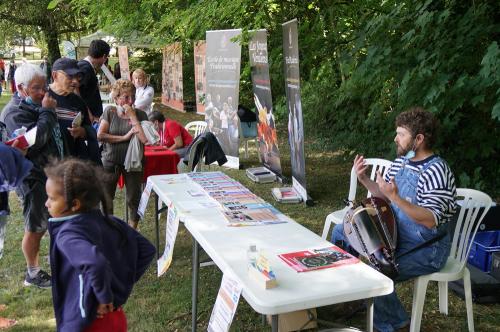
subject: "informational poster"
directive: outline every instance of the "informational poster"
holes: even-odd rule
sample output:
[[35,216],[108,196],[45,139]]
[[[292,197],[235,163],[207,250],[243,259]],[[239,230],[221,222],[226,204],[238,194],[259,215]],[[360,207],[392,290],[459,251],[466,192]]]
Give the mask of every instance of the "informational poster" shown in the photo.
[[139,204],[137,214],[143,219],[144,217],[146,208],[150,197],[152,186],[152,182],[148,181],[147,182],[145,188],[141,196],[141,198]]
[[162,84],[162,102],[163,104],[179,111],[184,111],[183,90],[182,58],[182,44],[178,42],[165,46],[163,53]]
[[206,50],[206,76],[205,119],[208,125],[208,130],[216,136],[228,160],[225,166],[238,169],[239,165],[239,159],[238,155],[239,145],[239,120],[237,113],[239,94],[240,65],[241,61],[241,46],[238,42],[232,40],[241,34],[241,29],[233,30],[206,31],[206,38],[207,43]]
[[118,50],[119,62],[120,68],[121,78],[128,80],[130,80],[130,74],[128,56],[128,50],[127,46],[118,46]]
[[205,114],[205,109],[204,102],[206,90],[206,74],[205,67],[206,47],[206,43],[204,40],[200,40],[194,44],[194,59],[195,81],[196,105],[196,110],[198,114]]
[[71,41],[67,41],[67,40],[62,42],[63,49],[67,57],[71,59],[76,59],[76,51],[75,46]]
[[173,255],[173,251],[176,238],[178,231],[179,221],[179,217],[178,212],[171,202],[167,205],[168,207],[166,228],[165,247],[164,252],[161,257],[157,260],[158,276],[159,277],[167,271],[171,264]]
[[291,150],[291,160],[293,187],[302,197],[305,202],[307,199],[304,152],[304,142],[303,117],[301,103],[299,62],[297,20],[295,19],[282,24],[283,32],[283,46],[284,66],[285,88],[286,93],[289,118],[288,123],[289,143]]
[[242,285],[236,277],[226,271],[223,275],[222,281],[210,319],[207,331],[212,332],[228,332],[238,305],[242,290]]
[[267,44],[267,30],[258,30],[256,31],[251,31],[251,38],[249,42],[249,55],[255,105],[258,113],[258,124],[259,152],[262,160],[265,167],[269,169],[279,176],[282,174],[276,129],[273,108],[270,79]]

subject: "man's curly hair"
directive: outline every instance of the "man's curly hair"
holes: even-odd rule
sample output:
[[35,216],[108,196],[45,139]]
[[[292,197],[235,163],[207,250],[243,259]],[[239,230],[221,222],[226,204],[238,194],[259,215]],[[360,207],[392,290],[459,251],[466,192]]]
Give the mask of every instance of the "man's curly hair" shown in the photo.
[[414,139],[418,134],[422,134],[424,137],[424,143],[427,149],[432,149],[436,141],[436,137],[439,124],[438,121],[432,113],[426,110],[421,107],[412,107],[406,111],[399,114],[396,118],[396,127],[401,127],[405,128],[409,131]]

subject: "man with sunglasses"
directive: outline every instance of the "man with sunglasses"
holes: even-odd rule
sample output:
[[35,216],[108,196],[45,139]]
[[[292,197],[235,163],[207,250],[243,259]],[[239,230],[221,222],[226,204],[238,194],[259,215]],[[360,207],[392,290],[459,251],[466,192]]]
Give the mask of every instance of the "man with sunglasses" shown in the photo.
[[88,106],[90,110],[92,121],[98,121],[103,112],[102,101],[100,95],[98,80],[95,72],[105,63],[109,55],[110,49],[109,44],[102,40],[93,40],[90,44],[87,57],[86,57],[78,62],[78,66],[82,75],[80,82],[79,93]]
[[81,73],[76,60],[68,58],[60,58],[53,63],[52,70],[52,77],[53,83],[49,85],[49,95],[57,101],[56,113],[59,125],[65,144],[65,156],[73,156],[78,158],[91,160],[98,164],[101,163],[96,133],[92,126],[87,105],[82,98],[73,92],[78,87]]

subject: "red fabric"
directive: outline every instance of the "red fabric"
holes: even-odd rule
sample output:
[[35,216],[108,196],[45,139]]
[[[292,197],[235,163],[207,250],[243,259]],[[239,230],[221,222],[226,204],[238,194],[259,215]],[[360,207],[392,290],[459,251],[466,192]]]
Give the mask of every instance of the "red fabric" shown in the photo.
[[111,331],[116,332],[127,332],[127,322],[125,314],[121,307],[115,311],[107,314],[102,318],[96,318],[89,327],[84,330],[84,332],[107,332]]
[[173,120],[167,119],[164,124],[164,133],[163,144],[168,147],[174,144],[174,138],[180,135],[183,141],[183,147],[188,146],[193,140],[192,136],[189,133],[184,127],[177,122]]
[[[145,146],[144,156],[145,156],[144,174],[143,181],[146,182],[148,176],[154,175],[171,174],[177,174],[177,164],[179,163],[180,159],[179,155],[176,153],[167,149],[167,148],[160,146]],[[124,186],[124,180],[122,176],[119,177],[118,185],[121,190]]]

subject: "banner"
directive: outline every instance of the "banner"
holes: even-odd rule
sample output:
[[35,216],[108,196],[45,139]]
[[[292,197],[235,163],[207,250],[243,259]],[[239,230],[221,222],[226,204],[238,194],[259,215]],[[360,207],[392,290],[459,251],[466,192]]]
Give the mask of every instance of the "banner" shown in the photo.
[[289,140],[291,151],[291,160],[293,187],[302,197],[305,202],[307,199],[304,152],[303,119],[301,104],[299,62],[298,43],[297,20],[295,19],[283,24],[283,46],[284,66],[285,88],[286,93],[289,118],[288,124]]
[[273,111],[272,98],[269,71],[268,53],[267,46],[267,30],[250,31],[252,36],[249,42],[249,55],[255,105],[258,113],[258,123],[259,153],[265,167],[266,167],[278,175],[282,174],[275,122]]
[[181,43],[177,42],[166,46],[163,51],[162,85],[162,102],[163,104],[179,111],[184,111],[183,93],[182,58],[182,47]]
[[239,119],[237,115],[237,108],[239,97],[239,88],[241,53],[241,45],[237,42],[232,42],[231,39],[241,34],[241,29],[234,30],[206,31],[206,38],[207,43],[206,50],[206,77],[205,118],[210,132],[214,133],[227,157],[228,161],[225,165],[232,168],[239,168],[239,163],[238,153],[239,147]]
[[200,40],[194,44],[194,59],[195,81],[196,109],[198,114],[205,114],[205,109],[204,102],[206,90],[206,76],[205,65],[206,47],[206,43],[204,40]]
[[119,62],[120,68],[121,78],[128,80],[130,80],[130,74],[128,56],[128,50],[127,46],[118,46],[118,50]]

